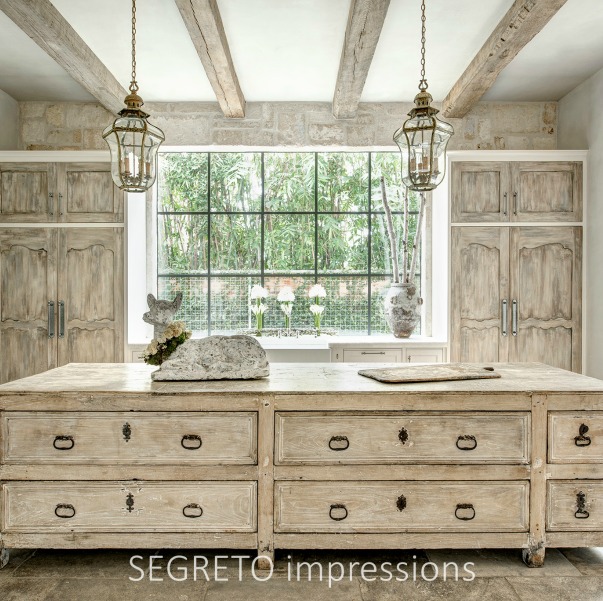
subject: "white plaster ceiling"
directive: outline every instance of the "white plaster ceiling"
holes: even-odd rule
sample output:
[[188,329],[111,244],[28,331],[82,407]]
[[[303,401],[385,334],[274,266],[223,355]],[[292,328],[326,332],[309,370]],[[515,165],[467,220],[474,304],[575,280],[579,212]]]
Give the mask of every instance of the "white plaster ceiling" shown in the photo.
[[[248,101],[332,101],[333,93],[351,0],[217,0],[243,93]],[[508,101],[535,100],[557,100],[603,66],[603,0],[568,0],[565,6],[504,71],[484,99]],[[215,96],[173,0],[146,0],[138,2],[138,77],[143,97],[148,101],[215,101]],[[427,0],[427,73],[430,93],[441,101],[514,0]],[[361,100],[380,102],[412,100],[416,92],[419,76],[420,0],[392,0]],[[93,99],[0,11],[0,88],[18,100],[89,100]],[[130,79],[130,0],[51,0],[57,8],[126,89]]]

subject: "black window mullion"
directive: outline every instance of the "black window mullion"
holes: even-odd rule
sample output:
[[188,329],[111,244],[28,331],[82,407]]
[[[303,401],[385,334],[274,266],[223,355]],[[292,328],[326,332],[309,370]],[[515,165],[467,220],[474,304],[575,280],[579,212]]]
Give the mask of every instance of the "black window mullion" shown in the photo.
[[367,301],[368,319],[368,335],[371,335],[372,303],[372,154],[370,151],[368,154],[368,258],[367,256],[368,264],[368,297]]
[[208,171],[207,176],[207,254],[207,326],[208,337],[211,335],[211,279],[212,281],[211,272],[211,209],[210,205],[211,199],[211,184],[210,180],[211,174],[211,153],[208,153],[208,158],[207,167]]
[[318,280],[318,250],[319,246],[318,235],[318,154],[316,151],[314,154],[315,163],[314,184],[314,253],[315,257],[314,262],[314,278],[316,284]]
[[260,259],[261,285],[264,288],[265,280],[265,168],[264,151],[261,154],[261,255]]

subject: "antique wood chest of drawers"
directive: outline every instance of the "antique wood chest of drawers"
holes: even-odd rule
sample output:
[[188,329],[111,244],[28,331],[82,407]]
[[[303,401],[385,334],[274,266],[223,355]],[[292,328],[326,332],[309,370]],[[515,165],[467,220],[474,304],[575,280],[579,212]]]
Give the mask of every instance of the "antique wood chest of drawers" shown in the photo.
[[275,364],[270,378],[254,381],[150,382],[151,367],[138,364],[73,364],[0,386],[0,546],[3,564],[8,561],[8,548],[70,548],[169,547],[255,549],[263,558],[260,565],[269,565],[276,549],[333,548],[447,548],[502,547],[522,549],[527,564],[542,565],[546,547],[603,545],[603,382],[539,364],[493,364],[501,379],[413,384],[383,384],[358,376],[356,364]]

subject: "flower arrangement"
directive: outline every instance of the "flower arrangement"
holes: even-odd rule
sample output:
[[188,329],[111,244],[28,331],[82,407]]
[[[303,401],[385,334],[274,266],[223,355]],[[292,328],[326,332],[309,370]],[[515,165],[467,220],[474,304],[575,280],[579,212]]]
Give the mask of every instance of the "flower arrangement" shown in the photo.
[[260,285],[256,284],[251,288],[250,298],[252,302],[250,308],[256,319],[256,335],[261,336],[263,325],[263,316],[267,309],[267,305],[263,303],[263,299],[267,298],[269,295],[268,291]]
[[145,363],[153,365],[161,365],[174,351],[179,346],[191,337],[191,331],[187,330],[184,322],[178,321],[169,324],[160,336],[152,340],[145,350],[142,356]]
[[318,283],[311,287],[308,294],[309,298],[314,300],[310,306],[310,311],[314,317],[314,323],[316,330],[316,334],[320,336],[320,330],[321,320],[325,307],[320,305],[320,299],[326,297],[326,292],[323,286]]
[[283,286],[279,292],[277,300],[280,304],[281,311],[283,312],[285,320],[285,329],[290,330],[292,310],[293,310],[293,303],[295,300],[295,295],[291,287],[292,286]]

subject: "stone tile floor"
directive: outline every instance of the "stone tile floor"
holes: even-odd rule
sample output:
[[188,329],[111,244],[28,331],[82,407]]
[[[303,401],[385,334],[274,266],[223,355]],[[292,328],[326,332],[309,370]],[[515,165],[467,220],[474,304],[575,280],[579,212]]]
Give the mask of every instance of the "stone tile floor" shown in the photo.
[[[255,577],[265,579],[264,583],[254,579],[252,559],[237,559],[236,555],[247,555],[245,551],[161,550],[116,550],[92,551],[12,550],[10,563],[0,573],[0,601],[128,601],[132,600],[209,601],[435,601],[439,600],[454,601],[603,601],[603,548],[548,550],[545,565],[542,569],[529,569],[522,562],[519,550],[364,551],[298,551],[278,554],[273,573],[257,571]],[[312,564],[312,580],[308,582],[308,564]],[[134,560],[135,569],[129,562],[133,555],[142,556]],[[296,580],[299,565],[300,581]]]

